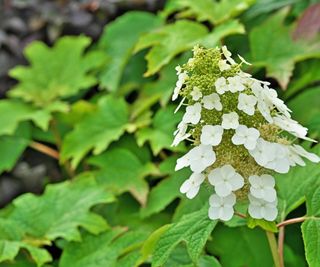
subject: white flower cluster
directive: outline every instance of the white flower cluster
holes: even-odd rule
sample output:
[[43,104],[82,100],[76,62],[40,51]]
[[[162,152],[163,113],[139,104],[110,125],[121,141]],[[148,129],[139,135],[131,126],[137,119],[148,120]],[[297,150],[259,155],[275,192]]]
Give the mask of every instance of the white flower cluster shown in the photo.
[[[237,192],[244,191],[249,202],[248,213],[253,218],[271,221],[275,220],[277,216],[277,197],[275,187],[275,179],[270,175],[271,171],[282,173],[287,173],[292,166],[305,164],[302,158],[306,158],[314,162],[319,162],[319,156],[308,152],[299,145],[294,145],[279,133],[285,131],[297,138],[315,141],[307,137],[307,129],[291,118],[290,111],[283,101],[278,98],[276,91],[268,87],[269,83],[257,80],[240,70],[241,64],[247,62],[239,56],[242,62],[238,64],[231,58],[231,54],[225,46],[221,49],[208,50],[198,47],[194,47],[194,57],[182,67],[177,66],[178,79],[172,100],[176,100],[180,94],[183,98],[177,109],[186,104],[185,113],[174,134],[173,147],[186,139],[193,141],[194,147],[186,154],[177,160],[176,171],[188,166],[193,173],[181,186],[180,191],[191,199],[195,197],[199,191],[201,185],[206,179],[213,186],[215,193],[209,198],[209,217],[213,219],[230,220],[234,213],[234,205],[236,204]],[[212,68],[202,72],[194,70],[202,67],[201,60],[207,60],[209,52]],[[246,162],[250,163],[250,157],[254,165],[250,174],[244,171]],[[245,154],[241,169],[237,164],[233,164]],[[226,154],[234,158],[230,164],[227,159],[222,156]],[[211,86],[207,81],[212,81]],[[208,67],[208,63],[202,66]]]

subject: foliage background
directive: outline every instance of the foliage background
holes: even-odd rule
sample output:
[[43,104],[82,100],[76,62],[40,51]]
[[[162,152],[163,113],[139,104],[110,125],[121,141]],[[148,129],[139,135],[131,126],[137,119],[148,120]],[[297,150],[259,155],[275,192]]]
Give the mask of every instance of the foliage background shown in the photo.
[[[186,145],[171,148],[172,134],[183,114],[173,114],[176,105],[169,102],[176,81],[175,66],[186,61],[193,46],[199,44],[209,47],[226,44],[234,55],[239,54],[254,64],[246,69],[257,78],[269,81],[293,111],[293,117],[310,129],[310,137],[319,140],[320,128],[320,38],[320,4],[313,0],[215,0],[127,1],[43,1],[3,1],[1,8],[0,41],[0,85],[2,97],[0,101],[0,199],[2,208],[0,212],[0,266],[58,266],[62,267],[137,266],[180,266],[269,267],[274,265],[264,229],[279,231],[274,225],[264,225],[251,229],[256,223],[237,217],[228,223],[214,222],[207,218],[206,202],[210,193],[209,188],[204,188],[196,199],[190,201],[179,193],[179,187],[189,174],[188,170],[174,171],[175,160],[186,150]],[[276,222],[308,214],[304,222],[287,226],[279,232],[280,245],[284,250],[284,263],[288,267],[320,266],[320,212],[319,167],[308,162],[305,168],[295,167],[289,174],[277,176],[280,214]],[[311,149],[319,154],[319,145]]]

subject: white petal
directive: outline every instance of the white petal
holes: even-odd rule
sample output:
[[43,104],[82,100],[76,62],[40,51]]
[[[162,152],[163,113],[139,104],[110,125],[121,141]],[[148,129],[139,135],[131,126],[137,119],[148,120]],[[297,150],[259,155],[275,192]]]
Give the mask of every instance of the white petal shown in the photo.
[[278,212],[277,207],[275,206],[271,206],[269,207],[265,207],[261,209],[261,214],[265,220],[266,219],[268,221],[274,221],[276,219]]
[[273,187],[275,186],[275,180],[273,176],[266,174],[262,175],[261,176],[262,183],[266,186]]
[[192,185],[191,181],[189,180],[191,179],[186,179],[188,180],[185,180],[183,184],[182,184],[180,188],[180,192],[184,194],[185,193],[190,190],[190,189]]
[[258,206],[254,205],[250,203],[248,209],[249,215],[253,218],[257,219],[261,219],[263,218],[261,214],[261,208]]
[[215,186],[216,195],[217,194],[219,196],[224,197],[228,196],[232,191],[232,187],[230,183],[220,183]]
[[234,193],[231,193],[231,194],[225,197],[224,197],[223,201],[225,205],[228,205],[233,206],[236,202],[236,197]]
[[229,207],[225,206],[221,208],[220,207],[219,218],[224,221],[229,221],[232,217],[234,213],[234,211],[233,207]]
[[190,199],[192,199],[198,194],[199,190],[199,188],[201,187],[198,186],[190,188],[190,190],[186,193],[186,197]]
[[240,174],[236,173],[230,180],[230,182],[232,186],[232,190],[235,191],[243,187],[244,183],[244,179],[243,178]]
[[213,207],[209,207],[208,214],[208,215],[211,220],[215,220],[219,219],[219,210],[220,208]]
[[313,153],[311,153],[307,151],[302,147],[298,145],[293,145],[293,148],[296,152],[297,153],[302,156],[315,163],[316,163],[320,162],[320,157],[317,155]]

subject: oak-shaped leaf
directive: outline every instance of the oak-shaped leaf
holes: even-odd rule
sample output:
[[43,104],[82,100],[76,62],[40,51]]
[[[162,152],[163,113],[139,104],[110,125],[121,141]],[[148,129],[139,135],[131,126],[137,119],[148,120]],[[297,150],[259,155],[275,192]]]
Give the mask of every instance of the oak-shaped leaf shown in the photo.
[[119,139],[126,129],[128,121],[128,109],[127,104],[124,99],[120,98],[116,99],[115,97],[110,95],[99,98],[96,110],[91,112],[78,123],[71,132],[67,134],[63,141],[61,156],[61,160],[64,161],[70,159],[73,167],[76,167],[80,161],[89,151],[93,149],[93,154],[97,155],[104,151],[112,141]]
[[30,121],[43,130],[47,130],[49,123],[51,119],[51,113],[56,112],[67,112],[68,107],[65,103],[57,101],[50,104],[45,107],[40,109],[35,107],[31,104],[23,102],[18,100],[10,99],[0,100],[0,114],[3,114],[0,118],[0,125],[2,126],[0,129],[0,135],[12,135],[16,130],[20,123],[26,121]]
[[319,266],[320,248],[320,188],[318,187],[312,192],[306,195],[307,211],[307,219],[303,223],[301,227],[302,231],[307,261],[310,267],[315,267]]
[[29,123],[24,123],[17,128],[16,132],[12,135],[8,136],[9,135],[0,136],[0,175],[4,171],[8,171],[12,169],[15,165],[17,161],[28,145],[29,145],[31,137],[31,131]]
[[40,246],[49,245],[58,238],[62,238],[71,241],[81,241],[79,226],[94,234],[100,233],[108,228],[106,221],[99,215],[90,211],[90,208],[95,205],[110,202],[114,200],[113,195],[97,184],[93,177],[89,175],[82,175],[77,177],[72,181],[63,182],[58,184],[48,185],[43,195],[37,196],[30,193],[25,194],[15,199],[10,210],[5,215],[1,220],[0,232],[6,233],[1,235],[0,240],[0,246],[2,253],[0,258],[2,261],[7,260],[14,259],[21,248],[27,249],[34,260],[39,266],[50,260],[50,255]]
[[275,78],[283,89],[286,89],[293,71],[295,63],[306,59],[315,57],[318,58],[320,57],[319,41],[311,42],[300,39],[296,40],[292,38],[293,25],[286,25],[284,22],[289,10],[285,8],[270,17],[260,25],[253,28],[249,35],[252,58],[254,65],[257,66],[265,67],[267,72],[267,76]]
[[125,67],[129,60],[133,51],[133,49],[141,34],[148,32],[161,25],[161,21],[160,18],[150,13],[133,11],[135,12],[129,12],[118,18],[106,26],[102,35],[99,41],[99,48],[106,52],[109,60],[108,64],[99,76],[100,82],[100,86],[104,87],[112,91],[116,91],[120,83]]
[[100,155],[92,157],[88,160],[88,163],[99,168],[95,173],[97,181],[105,187],[111,190],[116,194],[120,194],[124,192],[129,192],[143,205],[145,204],[148,192],[148,183],[143,179],[148,175],[157,173],[156,167],[150,162],[143,163],[136,154],[129,150],[124,148],[112,148]]
[[201,210],[194,212],[184,216],[177,222],[172,224],[163,231],[158,239],[154,248],[152,259],[152,266],[156,267],[161,266],[166,262],[170,255],[177,245],[181,242],[185,242],[187,249],[189,255],[193,262],[197,262],[206,243],[212,231],[218,222],[210,220],[207,214],[208,210],[208,206],[204,206]]
[[[94,267],[117,266],[121,267],[128,266],[133,267],[134,263],[139,255],[138,253],[134,254],[133,253],[142,243],[147,237],[145,232],[137,231],[125,232],[125,228],[115,228],[98,235],[92,235],[87,233],[83,235],[83,242],[72,242],[66,245],[60,260],[59,267]],[[123,258],[125,256],[133,255],[133,264],[129,265],[126,265]]]
[[208,21],[213,24],[219,24],[224,22],[232,18],[237,16],[250,7],[255,1],[253,0],[223,0],[219,1],[207,0],[200,0],[196,1],[192,0],[169,0],[162,14],[166,16],[178,11],[176,17],[183,18],[195,18],[201,22]]
[[210,47],[214,47],[219,43],[220,39],[228,35],[239,33],[244,33],[244,29],[242,25],[236,21],[232,20],[229,21],[224,24],[218,26],[211,32],[203,25],[196,22],[185,20],[179,20],[173,24],[169,24],[159,28],[144,35],[142,35],[135,47],[135,52],[139,51],[148,47],[152,47],[147,54],[146,58],[148,65],[147,72],[143,75],[149,76],[154,74],[159,71],[162,67],[170,62],[178,54],[191,49],[191,48],[197,44],[204,45]]
[[141,146],[147,141],[149,141],[154,155],[157,155],[163,148],[168,149],[176,151],[182,150],[182,146],[174,147],[171,146],[174,137],[173,134],[176,128],[177,124],[181,121],[182,117],[182,113],[179,112],[175,114],[174,113],[175,106],[169,106],[159,110],[154,117],[152,123],[151,127],[145,128],[140,129],[136,134],[138,144]]
[[96,84],[97,80],[93,72],[97,70],[106,60],[104,53],[97,51],[85,52],[91,42],[90,38],[82,36],[76,37],[64,37],[59,39],[53,47],[49,47],[42,42],[36,41],[30,44],[25,51],[25,56],[31,65],[27,66],[17,66],[9,72],[10,76],[18,80],[18,84],[9,92],[10,96],[24,99],[25,101],[32,102],[38,106],[44,107],[55,100],[72,96],[76,94],[81,90],[85,90]]

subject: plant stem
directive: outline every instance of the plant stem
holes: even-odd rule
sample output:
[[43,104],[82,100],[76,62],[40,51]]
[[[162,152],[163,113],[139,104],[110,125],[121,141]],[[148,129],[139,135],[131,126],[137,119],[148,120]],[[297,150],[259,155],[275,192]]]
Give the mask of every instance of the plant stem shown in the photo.
[[285,231],[285,227],[283,226],[279,228],[278,239],[278,253],[280,261],[281,266],[284,267],[284,243]]
[[242,218],[246,219],[248,217],[246,215],[236,211],[235,210],[234,214]]
[[291,219],[284,221],[280,222],[282,223],[277,224],[278,229],[279,228],[283,226],[285,226],[291,224],[302,222],[306,220],[308,218],[306,217],[298,217],[296,218]]
[[284,267],[281,264],[278,252],[278,248],[276,239],[274,233],[267,231],[266,232],[267,238],[268,240],[272,255],[275,267]]
[[29,147],[33,148],[33,149],[38,151],[49,156],[58,160],[59,160],[59,152],[43,144],[33,141],[29,144]]

